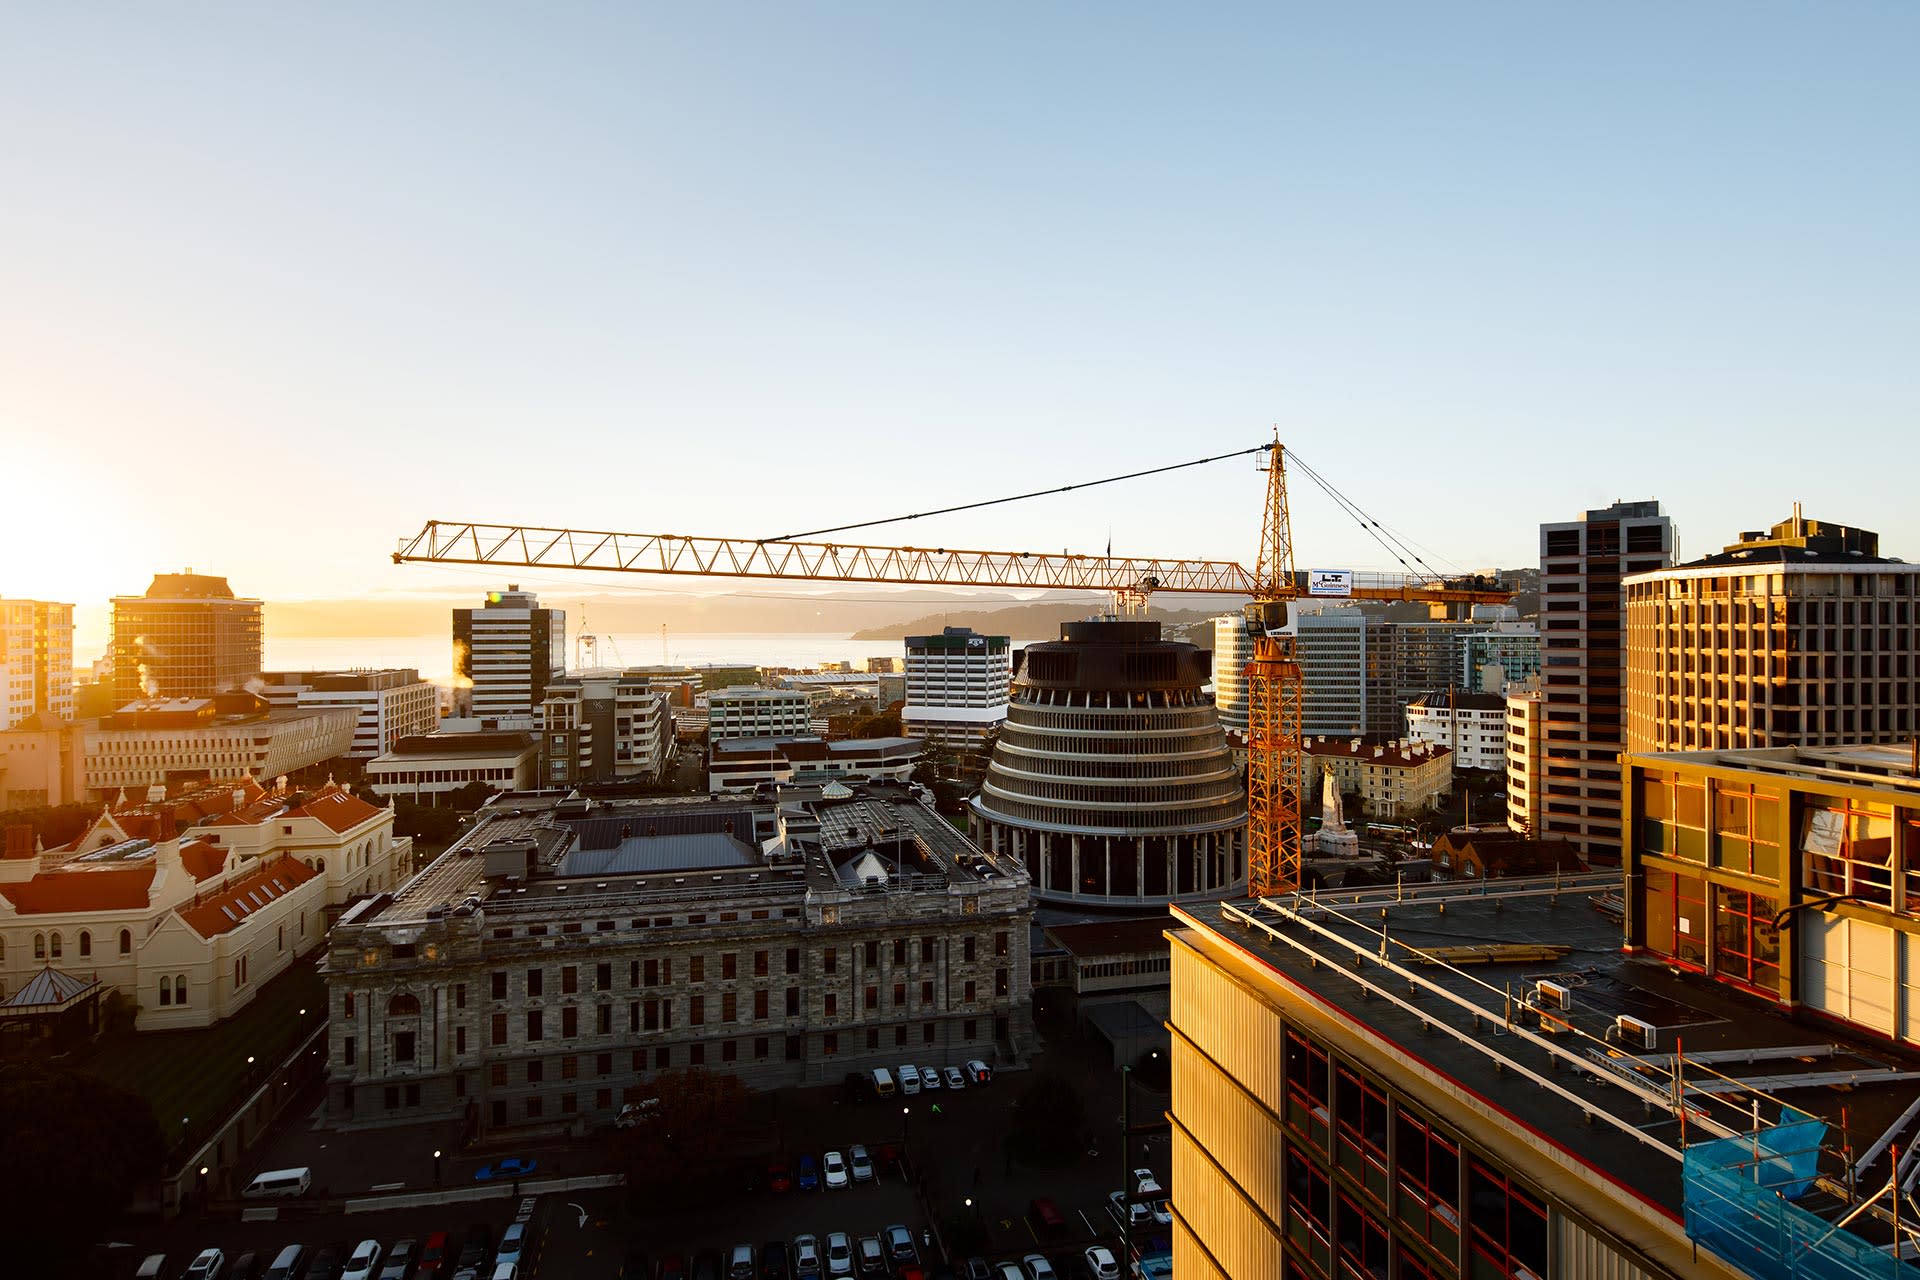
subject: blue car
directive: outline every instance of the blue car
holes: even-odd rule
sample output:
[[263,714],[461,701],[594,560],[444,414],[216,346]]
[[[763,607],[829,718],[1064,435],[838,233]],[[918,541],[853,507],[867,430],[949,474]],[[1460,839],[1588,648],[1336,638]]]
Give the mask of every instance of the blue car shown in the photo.
[[811,1191],[818,1190],[820,1186],[819,1167],[816,1159],[811,1153],[803,1153],[798,1158],[796,1165],[796,1180],[798,1188],[803,1191]]
[[484,1181],[521,1178],[532,1175],[537,1167],[537,1159],[506,1158],[487,1166],[483,1166],[475,1172],[475,1181]]

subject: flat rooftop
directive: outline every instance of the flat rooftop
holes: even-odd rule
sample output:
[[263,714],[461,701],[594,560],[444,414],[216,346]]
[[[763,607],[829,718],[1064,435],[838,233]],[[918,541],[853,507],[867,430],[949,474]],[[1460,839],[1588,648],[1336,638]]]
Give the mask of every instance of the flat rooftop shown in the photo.
[[1894,744],[1852,744],[1816,747],[1781,747],[1651,753],[1629,753],[1636,762],[1656,767],[1663,761],[1755,771],[1803,781],[1847,784],[1895,789],[1920,797],[1920,751],[1911,743]]
[[[1819,1173],[1828,1178],[1798,1203],[1817,1212],[1846,1209],[1840,1148],[1843,1111],[1859,1156],[1920,1098],[1920,1061],[1883,1044],[1855,1040],[1716,983],[1623,953],[1617,871],[1589,875],[1352,891],[1300,897],[1175,905],[1175,925],[1199,924],[1253,962],[1316,998],[1319,1007],[1401,1047],[1417,1062],[1608,1177],[1678,1216],[1683,1205],[1681,1124],[1672,1104],[1676,1048],[1689,1109],[1688,1143],[1750,1130],[1756,1103],[1764,1127],[1779,1120],[1783,1104],[1830,1122]],[[1655,1028],[1655,1047],[1624,1042],[1615,1024],[1622,1016]],[[1858,1171],[1861,1188],[1883,1187],[1890,1171],[1884,1152]],[[1540,990],[1543,982],[1569,993],[1567,1006]]]

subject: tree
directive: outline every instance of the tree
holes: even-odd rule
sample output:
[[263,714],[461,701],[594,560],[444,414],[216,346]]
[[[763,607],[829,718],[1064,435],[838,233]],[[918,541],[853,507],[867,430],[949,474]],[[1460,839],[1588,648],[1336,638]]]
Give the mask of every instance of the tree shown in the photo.
[[101,804],[75,803],[56,806],[38,806],[0,811],[0,833],[12,826],[24,825],[32,828],[36,837],[49,848],[68,843],[85,832],[102,810]]
[[628,1171],[628,1192],[635,1204],[680,1205],[699,1203],[718,1194],[736,1194],[743,1188],[724,1184],[739,1179],[742,1158],[755,1151],[752,1141],[742,1141],[749,1096],[738,1076],[697,1068],[659,1073],[645,1088],[658,1103],[631,1128],[619,1131],[618,1148]]
[[1064,1077],[1049,1074],[1041,1076],[1029,1084],[1015,1104],[1010,1145],[1017,1156],[1026,1163],[1043,1167],[1059,1167],[1076,1161],[1083,1146],[1085,1131],[1084,1103],[1077,1088]]
[[32,1224],[32,1229],[12,1233],[8,1272],[22,1274],[62,1274],[72,1270],[118,1218],[139,1185],[158,1177],[164,1148],[160,1129],[147,1100],[88,1074],[30,1061],[15,1061],[0,1076],[0,1133],[7,1134],[7,1158],[0,1162],[0,1199],[15,1222]]

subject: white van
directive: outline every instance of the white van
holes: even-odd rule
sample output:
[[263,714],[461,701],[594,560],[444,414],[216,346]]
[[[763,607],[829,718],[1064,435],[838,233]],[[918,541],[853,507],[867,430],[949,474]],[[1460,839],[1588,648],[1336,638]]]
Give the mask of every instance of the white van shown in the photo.
[[873,1092],[877,1098],[889,1098],[894,1096],[896,1091],[894,1079],[889,1070],[883,1067],[872,1069],[871,1075]]
[[921,1083],[918,1068],[910,1064],[904,1064],[899,1068],[898,1083],[900,1092],[905,1095],[917,1095],[921,1090]]
[[304,1194],[311,1188],[312,1176],[310,1167],[302,1167],[263,1172],[255,1177],[242,1192],[243,1198],[255,1199],[296,1197]]
[[136,1280],[159,1280],[165,1267],[166,1254],[155,1254],[147,1255],[134,1274]]

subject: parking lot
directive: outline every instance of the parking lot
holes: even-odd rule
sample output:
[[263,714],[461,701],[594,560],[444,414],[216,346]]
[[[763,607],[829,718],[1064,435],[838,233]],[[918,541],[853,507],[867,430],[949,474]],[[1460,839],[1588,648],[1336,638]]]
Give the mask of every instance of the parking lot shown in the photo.
[[[1069,1042],[1050,1046],[1035,1068],[1069,1078],[1082,1093],[1089,1132],[1086,1150],[1059,1153],[1060,1168],[1034,1168],[1009,1160],[1004,1149],[1016,1101],[1034,1075],[1007,1071],[985,1086],[855,1103],[839,1085],[785,1090],[772,1097],[772,1141],[787,1166],[862,1143],[875,1157],[875,1178],[833,1189],[775,1191],[768,1178],[707,1208],[669,1210],[631,1203],[623,1187],[545,1193],[519,1276],[526,1280],[618,1278],[631,1251],[644,1252],[650,1263],[811,1234],[823,1243],[832,1231],[871,1236],[894,1224],[955,1239],[951,1268],[959,1274],[967,1257],[1014,1260],[1039,1251],[1063,1278],[1085,1274],[1080,1251],[1097,1240],[1117,1249],[1120,1234],[1106,1200],[1134,1167],[1154,1168],[1163,1186],[1169,1174],[1165,1133],[1137,1137],[1123,1164],[1119,1138],[1121,1078],[1100,1057]],[[445,1196],[447,1201],[349,1214],[286,1203],[279,1222],[235,1221],[229,1216],[188,1217],[130,1238],[123,1260],[149,1247],[165,1248],[172,1278],[201,1247],[270,1251],[286,1243],[392,1241],[446,1230],[457,1240],[471,1225],[485,1224],[496,1239],[519,1205],[509,1184],[489,1199],[454,1201],[446,1194],[473,1195],[475,1169],[509,1155],[540,1162],[525,1188],[535,1192],[548,1178],[603,1174],[618,1167],[608,1135],[517,1141],[510,1136],[462,1153],[442,1125],[336,1134],[296,1122],[272,1141],[259,1167],[312,1166],[317,1196]],[[1136,1127],[1159,1119],[1166,1097],[1134,1084],[1131,1111]],[[1037,1197],[1052,1201],[1062,1221],[1050,1231],[1029,1212]],[[1135,1245],[1150,1248],[1166,1229],[1135,1231]]]

